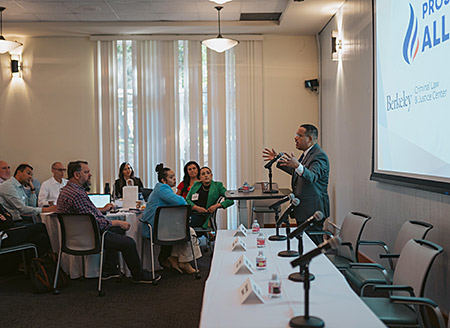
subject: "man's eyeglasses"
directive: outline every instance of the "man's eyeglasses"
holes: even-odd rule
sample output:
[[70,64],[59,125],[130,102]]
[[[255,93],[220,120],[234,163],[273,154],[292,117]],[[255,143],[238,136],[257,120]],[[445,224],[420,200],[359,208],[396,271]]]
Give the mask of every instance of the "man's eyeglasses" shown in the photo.
[[60,172],[64,172],[68,169],[62,168],[64,169],[53,169],[59,171]]
[[298,134],[294,135],[299,138],[306,137],[307,137],[307,135],[303,135]]

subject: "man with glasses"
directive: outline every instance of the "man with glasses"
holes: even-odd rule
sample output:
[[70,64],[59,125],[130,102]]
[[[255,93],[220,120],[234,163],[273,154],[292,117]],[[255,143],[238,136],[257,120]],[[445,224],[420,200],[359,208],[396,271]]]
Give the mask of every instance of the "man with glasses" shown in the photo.
[[[310,217],[317,211],[321,211],[326,219],[329,215],[329,197],[327,192],[329,176],[329,160],[326,154],[317,143],[318,131],[314,125],[308,124],[303,124],[299,128],[294,138],[297,150],[304,151],[298,160],[293,153],[290,154],[286,153],[278,160],[277,167],[284,171],[292,176],[291,184],[293,193],[300,201],[300,205],[294,208],[292,215],[296,220],[298,224],[303,222]],[[277,153],[274,149],[266,149],[263,152],[264,159],[268,161],[276,157]],[[315,221],[312,227],[306,230],[313,231],[322,231],[324,219],[319,222]],[[322,236],[310,236],[313,241],[318,244],[322,241]]]
[[61,162],[56,162],[52,164],[51,169],[53,176],[49,179],[43,182],[39,193],[38,200],[38,206],[41,207],[55,205],[61,189],[67,184],[67,180],[63,178],[66,170]]
[[6,161],[0,160],[0,184],[7,180],[11,177],[11,173],[10,166]]

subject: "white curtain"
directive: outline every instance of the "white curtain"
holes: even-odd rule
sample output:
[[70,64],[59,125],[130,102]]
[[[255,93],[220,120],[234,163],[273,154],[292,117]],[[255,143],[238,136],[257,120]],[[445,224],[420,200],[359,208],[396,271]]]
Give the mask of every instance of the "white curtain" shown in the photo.
[[[202,48],[200,41],[148,41],[134,40],[127,43],[132,55],[131,63],[117,54],[118,41],[97,41],[96,54],[96,89],[99,124],[99,172],[103,173],[98,183],[113,182],[117,176],[121,158],[132,159],[136,175],[141,177],[145,186],[152,187],[157,183],[154,167],[161,162],[175,170],[178,183],[183,175],[183,166],[187,161],[194,160],[211,168],[216,181],[222,181],[228,189],[236,189],[245,181],[253,183],[259,171],[255,162],[262,150],[262,130],[263,126],[262,41],[242,41],[236,48],[221,54]],[[237,213],[235,205],[226,211],[219,211],[218,222],[220,228],[235,228],[237,224]],[[120,98],[120,86],[129,91]],[[120,147],[119,138],[127,139]]]

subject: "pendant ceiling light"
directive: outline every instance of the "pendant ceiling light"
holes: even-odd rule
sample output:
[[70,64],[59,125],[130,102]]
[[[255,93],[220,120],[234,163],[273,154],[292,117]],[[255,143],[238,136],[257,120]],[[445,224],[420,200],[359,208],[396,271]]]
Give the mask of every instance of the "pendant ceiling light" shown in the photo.
[[220,6],[216,6],[215,8],[218,12],[218,33],[219,31],[218,37],[205,40],[202,41],[202,45],[203,44],[210,49],[215,51],[221,53],[232,48],[237,45],[239,41],[233,39],[225,38],[221,35],[220,26],[220,11],[224,8]]
[[210,0],[208,1],[214,2],[218,4],[224,4],[233,0]]
[[14,49],[22,45],[21,43],[14,41],[6,41],[2,34],[2,15],[3,11],[7,8],[1,7],[0,8],[0,54],[2,54]]

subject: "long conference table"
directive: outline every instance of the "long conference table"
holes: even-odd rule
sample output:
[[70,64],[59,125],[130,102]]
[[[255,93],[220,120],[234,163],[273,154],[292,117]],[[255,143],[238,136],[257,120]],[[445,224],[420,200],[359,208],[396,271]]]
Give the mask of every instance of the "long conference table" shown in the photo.
[[[218,230],[215,248],[210,273],[205,286],[200,324],[200,328],[217,327],[289,327],[289,322],[292,317],[304,315],[304,294],[303,283],[296,283],[288,279],[289,273],[298,272],[298,267],[293,269],[290,263],[294,258],[282,258],[277,255],[279,251],[286,249],[286,241],[269,241],[267,237],[274,234],[275,229],[260,229],[266,235],[266,247],[262,249],[267,259],[267,269],[263,271],[255,270],[254,274],[248,273],[240,273],[234,274],[235,264],[243,254],[254,264],[259,248],[256,247],[256,236],[249,230],[246,237],[240,237],[247,247],[247,251],[232,251],[235,230]],[[376,328],[385,326],[361,300],[348,284],[345,279],[327,258],[322,254],[311,260],[310,271],[316,276],[310,287],[310,316],[320,317],[325,322],[325,327],[346,328]],[[250,277],[261,290],[264,303],[246,302],[241,303],[239,288]],[[277,299],[270,299],[268,295],[268,283],[273,273],[277,273],[281,282],[281,297]],[[303,235],[305,253],[316,247],[308,237]],[[297,238],[291,241],[291,249],[297,250]],[[285,229],[280,229],[283,234]]]

